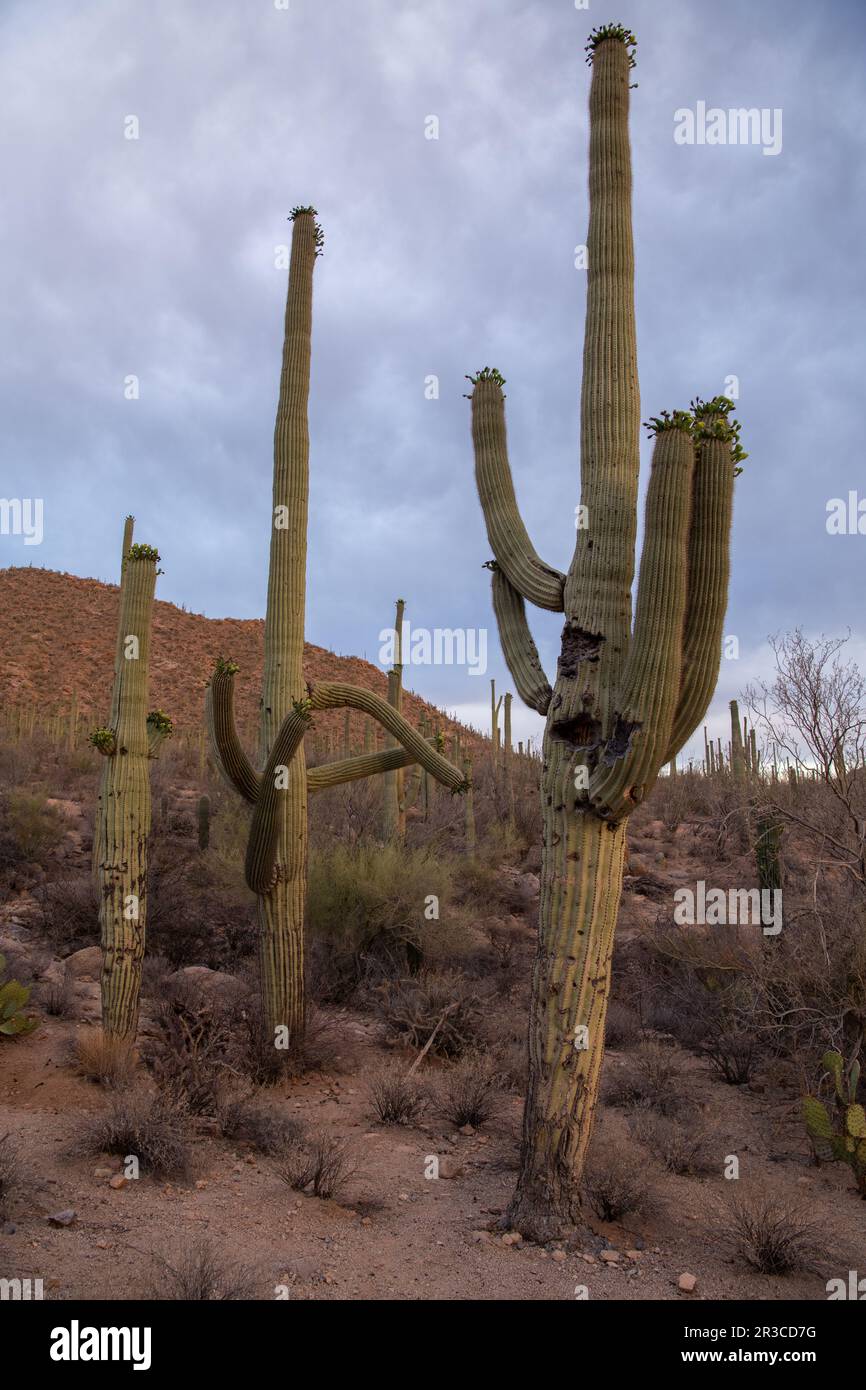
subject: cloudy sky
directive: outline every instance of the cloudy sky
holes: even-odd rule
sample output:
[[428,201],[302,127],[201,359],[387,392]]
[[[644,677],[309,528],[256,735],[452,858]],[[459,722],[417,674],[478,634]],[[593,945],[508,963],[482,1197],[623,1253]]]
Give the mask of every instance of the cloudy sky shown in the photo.
[[[373,660],[398,594],[414,627],[489,630],[487,674],[434,665],[407,671],[409,686],[486,728],[490,675],[507,688],[482,564],[490,555],[474,486],[464,373],[491,363],[507,376],[510,450],[518,495],[535,546],[562,570],[570,562],[579,489],[578,419],[585,280],[573,253],[586,236],[587,32],[596,23],[626,21],[640,40],[632,106],[639,355],[643,416],[721,392],[734,375],[748,461],[736,489],[732,583],[726,631],[739,639],[739,659],[725,661],[709,725],[723,734],[727,699],[768,666],[766,635],[801,624],[812,632],[851,630],[862,654],[866,535],[828,535],[827,500],[866,488],[857,402],[863,395],[865,9],[859,0],[637,0],[579,8],[570,0],[227,0],[44,0],[40,5],[4,0],[0,9],[0,83],[3,496],[44,498],[43,544],[0,535],[0,564],[35,564],[115,581],[122,516],[135,512],[138,538],[157,544],[164,559],[158,596],[211,616],[261,617],[265,604],[272,440],[285,286],[275,249],[288,241],[291,206],[314,202],[326,235],[315,277],[307,640]],[[696,106],[781,110],[781,149],[675,143],[675,111]],[[549,674],[554,672],[560,617],[538,614],[533,624]],[[518,737],[539,728],[529,712],[516,717]],[[128,376],[140,381],[139,400],[124,398]],[[427,400],[424,381],[435,374],[440,396]]]

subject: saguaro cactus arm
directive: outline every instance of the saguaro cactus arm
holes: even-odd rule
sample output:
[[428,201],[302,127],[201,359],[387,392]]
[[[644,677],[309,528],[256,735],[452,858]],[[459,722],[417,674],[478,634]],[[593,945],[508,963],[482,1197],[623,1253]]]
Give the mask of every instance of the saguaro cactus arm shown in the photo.
[[474,387],[471,397],[476,480],[490,543],[497,563],[518,593],[538,606],[553,611],[562,611],[565,576],[542,561],[533,547],[518,509],[507,452],[504,400],[502,391],[503,379],[495,369],[486,368],[469,379]]
[[420,734],[384,699],[371,691],[345,683],[335,682],[321,682],[308,685],[308,693],[312,711],[351,707],[371,716],[399,741],[412,756],[413,760],[418,762],[441,783],[457,793],[465,790],[465,781],[462,773],[443,756]]
[[147,715],[148,745],[148,755],[150,759],[157,759],[162,743],[173,735],[173,721],[161,710],[154,710]]
[[669,758],[683,746],[700,723],[708,707],[718,679],[724,619],[728,600],[729,560],[734,478],[744,455],[740,447],[736,422],[727,422],[727,430],[714,431],[720,414],[726,421],[732,402],[718,397],[709,407],[716,418],[710,422],[702,412],[696,416],[696,451],[688,564],[688,596],[684,634],[679,698],[668,747]]
[[[416,756],[406,748],[400,747],[359,755],[310,768],[307,772],[308,791],[320,790],[385,772],[407,767],[417,763]],[[439,744],[435,738],[426,740],[433,747],[438,749]]]
[[257,802],[260,789],[260,776],[251,765],[237,735],[234,714],[234,677],[239,668],[232,662],[219,657],[206,693],[206,711],[212,747],[221,772],[242,798],[252,805]]
[[280,726],[260,780],[259,791],[251,823],[245,862],[245,877],[249,888],[259,895],[272,889],[281,870],[291,874],[294,867],[291,863],[277,867],[277,849],[285,811],[286,794],[289,785],[288,768],[299,748],[311,720],[308,701],[299,701]]
[[504,657],[520,697],[531,708],[542,714],[546,714],[552,697],[552,688],[542,667],[538,652],[527,621],[524,600],[495,562],[488,562],[492,572],[492,601]]
[[634,631],[617,698],[614,724],[589,785],[590,797],[598,815],[615,821],[642,801],[654,783],[663,764],[679,693],[683,627],[686,607],[687,556],[694,457],[690,416],[683,411],[650,424],[656,435],[646,506],[645,536],[641,560]]

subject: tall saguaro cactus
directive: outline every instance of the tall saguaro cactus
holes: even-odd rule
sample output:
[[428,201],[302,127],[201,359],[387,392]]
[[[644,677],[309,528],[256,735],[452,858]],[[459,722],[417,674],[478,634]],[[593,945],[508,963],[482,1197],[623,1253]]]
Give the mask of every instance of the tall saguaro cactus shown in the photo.
[[[635,329],[628,109],[635,38],[619,26],[605,26],[591,34],[588,273],[581,409],[581,527],[567,576],[540,560],[530,541],[518,510],[507,455],[502,376],[488,367],[470,379],[476,480],[493,554],[493,599],[504,655],[521,698],[546,718],[542,765],[543,855],[538,948],[533,972],[529,1035],[530,1076],[524,1115],[520,1178],[507,1220],[536,1240],[559,1236],[578,1219],[580,1182],[598,1095],[614,933],[622,884],[627,816],[647,797],[660,771],[700,724],[717,680],[727,593],[729,532],[735,464],[742,454],[725,397],[652,419],[654,443],[634,625],[631,606],[639,463],[639,405]],[[565,615],[556,682],[551,689],[527,623],[525,601]]]
[[[309,461],[308,403],[310,382],[313,269],[323,241],[314,208],[294,208],[281,378],[274,437],[273,503],[259,756],[263,770],[259,773],[248,760],[236,732],[233,711],[233,688],[237,665],[220,658],[208,688],[207,705],[212,747],[221,772],[244,800],[254,805],[245,866],[247,885],[257,895],[263,1016],[268,1035],[276,1041],[299,1042],[304,1032],[304,913],[307,848],[307,798],[310,791],[419,763],[455,792],[463,789],[463,775],[411,727],[396,708],[377,695],[348,684],[326,682],[307,687],[303,674]],[[315,711],[353,708],[379,722],[400,746],[369,753],[306,770],[303,739]]]
[[132,1042],[137,1030],[142,964],[145,946],[147,846],[151,817],[149,758],[155,757],[162,740],[171,733],[171,721],[160,711],[147,713],[148,671],[152,611],[159,556],[153,546],[132,544],[132,518],[127,519],[124,541],[115,676],[110,725],[96,730],[90,740],[105,758],[94,833],[93,873],[98,890],[103,967],[101,976],[102,1020],[104,1032]]

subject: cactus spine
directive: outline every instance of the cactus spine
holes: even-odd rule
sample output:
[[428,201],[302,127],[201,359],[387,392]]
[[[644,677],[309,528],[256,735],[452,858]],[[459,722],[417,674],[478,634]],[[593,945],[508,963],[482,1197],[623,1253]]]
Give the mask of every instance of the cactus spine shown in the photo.
[[120,615],[111,724],[92,733],[91,742],[105,758],[94,839],[94,872],[99,892],[101,944],[104,952],[101,985],[103,1029],[110,1035],[133,1041],[137,1030],[142,962],[145,948],[147,843],[151,820],[149,761],[171,729],[170,721],[160,712],[147,715],[148,668],[152,611],[159,556],[151,546],[131,544],[131,519],[127,519],[120,597]]
[[[533,972],[529,1035],[530,1068],[518,1185],[507,1218],[511,1226],[536,1240],[558,1237],[579,1219],[579,1186],[597,1100],[614,934],[622,883],[627,816],[649,793],[659,773],[702,721],[718,676],[727,585],[732,488],[739,449],[731,402],[721,398],[652,421],[655,437],[634,628],[631,619],[639,457],[639,408],[635,331],[628,110],[633,37],[619,26],[607,26],[591,35],[588,279],[581,408],[581,501],[589,526],[578,531],[575,553],[567,576],[541,561],[519,515],[507,456],[502,376],[488,367],[470,379],[477,484],[493,554],[493,601],[506,660],[521,698],[546,717],[541,778],[544,827],[538,951]],[[566,615],[556,681],[551,690],[526,621],[525,600]]]
[[[251,766],[234,728],[233,695],[237,665],[220,658],[207,691],[207,711],[213,751],[221,774],[253,808],[245,867],[246,882],[258,899],[260,973],[264,1024],[267,1036],[282,1049],[302,1040],[305,1020],[303,931],[306,881],[308,791],[419,762],[454,791],[463,791],[463,777],[382,698],[353,686],[330,682],[307,687],[303,674],[309,462],[308,404],[310,380],[313,269],[323,241],[313,207],[294,208],[279,399],[274,434],[273,502],[259,754],[261,773]],[[380,723],[402,746],[307,769],[303,742],[315,710],[354,709]]]

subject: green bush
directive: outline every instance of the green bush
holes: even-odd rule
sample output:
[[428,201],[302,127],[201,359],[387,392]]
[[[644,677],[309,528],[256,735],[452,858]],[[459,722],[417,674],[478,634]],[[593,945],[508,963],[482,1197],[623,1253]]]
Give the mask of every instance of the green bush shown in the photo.
[[[390,976],[418,971],[442,930],[449,932],[449,925],[443,919],[451,885],[450,869],[427,850],[362,844],[349,847],[338,844],[310,855],[307,903],[307,929],[311,944],[316,992],[324,999],[346,998],[360,981],[373,974]],[[434,896],[438,901],[438,917],[425,917]]]

